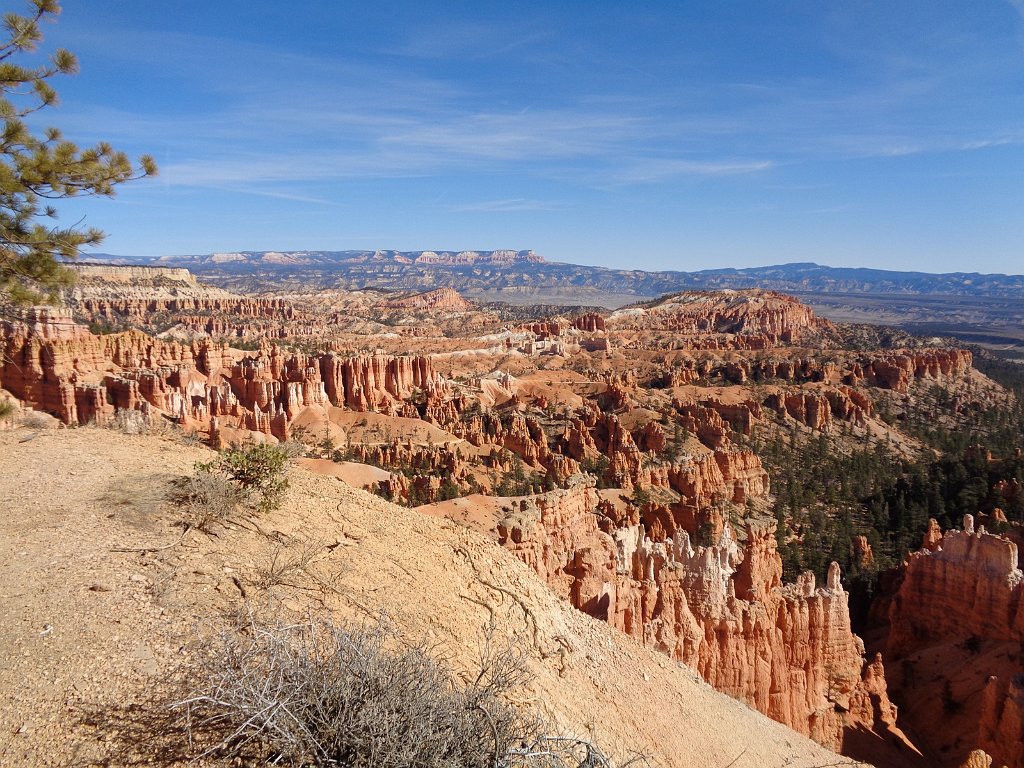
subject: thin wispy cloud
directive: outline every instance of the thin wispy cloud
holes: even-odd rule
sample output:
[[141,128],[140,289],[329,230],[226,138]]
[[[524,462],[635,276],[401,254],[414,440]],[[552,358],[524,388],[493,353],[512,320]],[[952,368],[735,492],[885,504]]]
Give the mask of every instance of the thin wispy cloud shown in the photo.
[[517,198],[513,199],[482,201],[451,206],[447,209],[454,213],[507,213],[557,211],[561,211],[571,207],[564,203]]
[[[840,157],[889,157],[992,146],[1001,141],[997,125],[991,134],[960,139],[929,136],[917,123],[904,135],[892,134],[904,106],[931,94],[942,82],[906,55],[884,67],[912,75],[878,81],[877,85],[838,94],[826,79],[734,83],[727,88],[752,94],[721,109],[718,85],[672,89],[654,95],[610,92],[586,95],[557,108],[523,106],[508,110],[480,109],[487,95],[449,79],[417,73],[385,61],[364,62],[209,36],[147,30],[124,33],[124,56],[195,78],[198,91],[207,91],[206,108],[163,115],[141,115],[126,108],[71,114],[70,124],[86,134],[129,139],[151,137],[175,158],[163,171],[167,184],[218,185],[408,177],[473,168],[530,175],[551,174],[551,162],[561,164],[565,178],[585,179],[596,174],[620,184],[648,184],[695,177],[726,177],[767,171],[782,162],[799,162],[830,154]],[[516,30],[517,36],[490,24],[468,22],[425,29],[392,52],[407,57],[474,56],[531,46],[553,33],[548,30]],[[678,150],[704,156],[699,159],[662,159]],[[106,44],[110,36],[96,32],[95,45]],[[205,76],[214,65],[217,77]]]
[[385,53],[403,57],[429,59],[483,60],[508,54],[551,39],[555,34],[549,29],[531,29],[527,27],[514,28],[477,21],[457,23],[429,24],[418,28],[400,45],[385,49]]
[[691,160],[649,158],[635,162],[630,166],[617,171],[614,177],[616,181],[626,183],[653,183],[679,177],[720,177],[759,173],[772,169],[777,164],[770,160],[743,161],[739,160],[707,160],[703,161]]

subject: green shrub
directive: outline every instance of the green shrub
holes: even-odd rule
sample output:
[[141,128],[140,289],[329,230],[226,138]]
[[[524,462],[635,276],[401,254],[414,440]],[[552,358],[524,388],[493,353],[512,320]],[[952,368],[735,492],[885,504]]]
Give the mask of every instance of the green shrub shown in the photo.
[[279,507],[289,481],[283,476],[288,459],[288,452],[277,446],[266,444],[255,444],[244,448],[232,448],[223,452],[217,464],[217,468],[244,491],[257,496],[256,506],[261,513]]
[[250,505],[261,513],[279,507],[289,483],[284,475],[289,454],[278,446],[256,444],[246,447],[234,447],[223,452],[215,461],[195,464],[196,474],[174,480],[166,498],[183,510],[188,524],[206,531],[211,524],[225,519],[241,505]]

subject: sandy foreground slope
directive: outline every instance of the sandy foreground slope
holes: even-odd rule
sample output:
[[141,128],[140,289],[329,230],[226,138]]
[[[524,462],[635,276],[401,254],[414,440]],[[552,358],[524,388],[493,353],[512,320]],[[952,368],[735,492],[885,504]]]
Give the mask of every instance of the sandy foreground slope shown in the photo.
[[156,705],[169,674],[187,664],[196,635],[217,630],[247,600],[264,604],[269,598],[288,612],[322,607],[352,621],[369,621],[384,610],[409,638],[426,638],[446,654],[457,669],[468,670],[478,656],[484,629],[493,613],[499,636],[512,636],[527,647],[534,679],[519,700],[546,711],[561,728],[592,737],[621,755],[630,747],[650,753],[658,766],[806,767],[852,764],[710,688],[686,668],[640,646],[554,597],[524,565],[473,531],[393,505],[332,478],[290,467],[291,488],[283,508],[254,520],[242,515],[213,535],[191,530],[180,543],[157,551],[123,551],[174,544],[182,530],[162,495],[170,478],[191,472],[194,462],[212,458],[212,451],[163,437],[123,435],[100,429],[19,429],[0,430],[0,760],[2,766],[173,764],[188,762],[185,738],[166,727],[165,710]]

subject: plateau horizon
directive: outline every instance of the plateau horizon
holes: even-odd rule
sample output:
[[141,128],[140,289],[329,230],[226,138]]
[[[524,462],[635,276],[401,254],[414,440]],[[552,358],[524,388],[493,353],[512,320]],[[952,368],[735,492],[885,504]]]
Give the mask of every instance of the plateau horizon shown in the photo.
[[445,266],[475,263],[506,266],[530,264],[587,268],[649,274],[710,275],[756,275],[769,272],[822,273],[830,272],[850,277],[921,276],[940,278],[1007,278],[1024,277],[1024,271],[1008,272],[901,270],[859,266],[837,266],[810,261],[796,261],[688,270],[682,269],[647,269],[640,267],[612,267],[547,258],[531,249],[422,249],[407,250],[385,249],[269,249],[265,250],[231,250],[197,254],[134,255],[103,253],[83,253],[76,263],[91,264],[179,264],[186,267],[189,261],[201,264],[250,264],[290,266],[319,263],[393,260],[400,263]]

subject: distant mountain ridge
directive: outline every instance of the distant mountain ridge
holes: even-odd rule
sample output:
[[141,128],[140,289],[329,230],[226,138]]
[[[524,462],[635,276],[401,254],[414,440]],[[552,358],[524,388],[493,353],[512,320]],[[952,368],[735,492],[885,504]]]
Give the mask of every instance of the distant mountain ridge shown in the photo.
[[530,250],[522,251],[504,249],[485,251],[432,251],[362,250],[328,251],[307,250],[299,251],[247,251],[216,253],[201,255],[173,255],[157,257],[138,257],[108,256],[113,263],[147,261],[162,265],[188,266],[196,271],[208,266],[227,267],[264,267],[285,269],[307,267],[327,267],[357,264],[384,264],[454,266],[480,265],[499,266],[513,266],[519,264],[543,263],[544,259]]
[[933,273],[914,271],[895,271],[867,268],[832,267],[809,263],[789,263],[789,264],[737,269],[727,268],[690,273],[691,277],[701,282],[703,287],[744,288],[759,287],[798,292],[833,293],[889,293],[979,295],[1006,296],[1024,292],[1024,275],[984,274],[975,272]]
[[186,267],[196,274],[216,282],[234,282],[247,276],[263,281],[302,276],[314,283],[344,287],[380,287],[406,290],[450,287],[472,296],[492,296],[499,292],[512,292],[524,296],[568,293],[603,294],[648,298],[676,291],[761,288],[798,293],[880,294],[986,296],[1006,298],[1024,297],[1024,275],[983,274],[962,272],[938,274],[922,272],[824,266],[813,263],[795,263],[746,268],[726,268],[695,271],[643,271],[550,262],[530,250],[503,250],[483,251],[398,251],[394,250],[302,251],[248,251],[180,256],[142,257],[94,254],[84,261]]
[[723,268],[688,272],[631,270],[550,262],[530,250],[446,251],[249,251],[191,256],[136,257],[95,254],[82,261],[139,266],[185,267],[203,281],[239,294],[274,296],[282,293],[326,289],[360,290],[365,288],[419,293],[449,289],[505,312],[518,308],[549,306],[554,313],[567,306],[616,308],[683,291],[767,289],[796,296],[832,321],[892,325],[910,333],[928,336],[956,336],[965,342],[1024,348],[1024,275],[958,273],[934,274],[922,272],[824,266],[813,263],[796,263],[747,268]]

